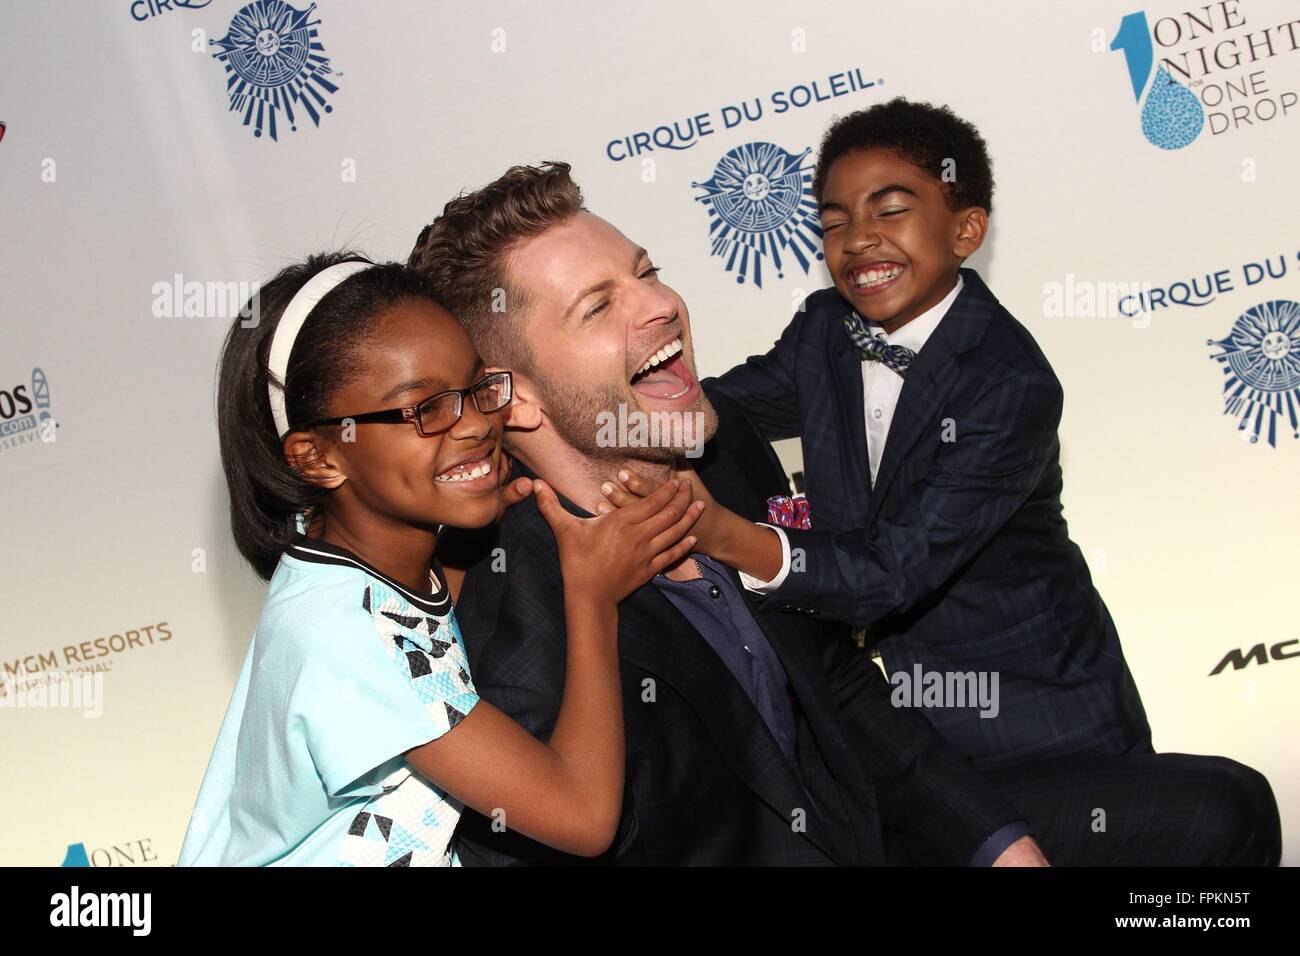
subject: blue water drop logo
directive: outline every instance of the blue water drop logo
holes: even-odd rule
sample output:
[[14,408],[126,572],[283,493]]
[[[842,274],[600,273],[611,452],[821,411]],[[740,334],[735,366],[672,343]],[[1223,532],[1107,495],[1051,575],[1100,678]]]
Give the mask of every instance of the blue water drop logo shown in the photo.
[[1165,150],[1181,149],[1194,141],[1204,127],[1205,117],[1203,107],[1194,93],[1172,79],[1167,70],[1159,66],[1141,113],[1141,124],[1144,135],[1153,144]]

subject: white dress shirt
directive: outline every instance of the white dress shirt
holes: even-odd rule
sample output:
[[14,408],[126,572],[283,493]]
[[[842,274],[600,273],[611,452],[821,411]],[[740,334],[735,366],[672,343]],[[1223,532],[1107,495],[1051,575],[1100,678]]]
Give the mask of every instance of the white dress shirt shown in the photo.
[[[862,364],[865,421],[871,480],[874,485],[899,397],[905,379],[895,371],[884,366],[881,362],[863,359]],[[963,280],[960,274],[954,287],[943,300],[892,334],[885,332],[879,323],[867,321],[868,328],[875,337],[883,335],[890,345],[900,345],[919,353],[963,288]]]
[[[868,452],[871,481],[874,485],[899,397],[904,383],[903,376],[878,361],[863,359],[862,366],[865,436]],[[918,354],[950,308],[963,287],[963,279],[959,274],[953,289],[937,304],[891,334],[884,331],[879,323],[868,321],[867,326],[872,335],[883,335],[889,344],[905,346]],[[753,591],[764,593],[774,590],[783,583],[790,570],[791,560],[788,539],[781,527],[770,525],[781,538],[783,563],[776,577],[764,582],[742,572],[738,574],[745,587]]]

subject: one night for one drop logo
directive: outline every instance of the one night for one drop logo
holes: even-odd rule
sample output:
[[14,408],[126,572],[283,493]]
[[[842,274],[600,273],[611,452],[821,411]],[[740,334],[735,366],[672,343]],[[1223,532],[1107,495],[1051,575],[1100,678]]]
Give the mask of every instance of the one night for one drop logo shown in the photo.
[[764,265],[770,260],[779,277],[783,277],[787,256],[798,263],[806,275],[814,260],[821,260],[819,215],[811,189],[812,169],[804,164],[811,149],[795,155],[771,143],[753,142],[734,148],[721,157],[709,181],[691,184],[704,192],[695,198],[710,211],[709,232],[713,255],[722,257],[727,271],[735,271],[738,284],[751,279],[756,287],[762,287]]
[[1181,149],[1196,139],[1205,124],[1204,108],[1194,93],[1173,79],[1163,64],[1156,66],[1152,38],[1145,12],[1140,11],[1125,16],[1109,49],[1124,51],[1135,99],[1141,102],[1145,90],[1146,99],[1141,112],[1141,128],[1148,141],[1166,150]]
[[1224,378],[1225,414],[1239,417],[1238,428],[1248,432],[1250,442],[1256,442],[1265,435],[1270,446],[1275,447],[1279,420],[1289,423],[1294,437],[1300,438],[1300,303],[1286,300],[1273,300],[1250,308],[1237,319],[1229,336],[1222,340],[1208,340],[1206,344],[1219,347],[1223,351],[1210,357],[1221,364]]
[[213,43],[220,49],[212,55],[225,66],[230,110],[242,114],[244,126],[254,126],[254,135],[260,137],[265,129],[272,140],[277,140],[281,113],[292,131],[296,131],[300,112],[319,125],[321,114],[333,111],[325,98],[339,89],[327,77],[334,74],[316,30],[321,21],[310,19],[316,5],[312,3],[302,11],[281,0],[256,0],[234,14],[225,37]]

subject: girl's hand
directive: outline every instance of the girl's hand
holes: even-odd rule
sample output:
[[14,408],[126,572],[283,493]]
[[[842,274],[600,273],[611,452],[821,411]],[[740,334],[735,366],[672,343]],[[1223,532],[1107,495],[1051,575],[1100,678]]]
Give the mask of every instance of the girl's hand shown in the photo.
[[566,588],[566,600],[589,598],[603,604],[615,605],[658,573],[690,554],[697,542],[696,535],[687,535],[704,509],[704,504],[691,501],[690,487],[672,478],[643,496],[612,513],[584,519],[567,512],[544,481],[534,480],[533,491],[539,509],[556,536]]
[[[696,503],[701,509],[701,515],[692,532],[697,536],[697,551],[716,556],[715,551],[719,543],[718,526],[719,512],[724,511],[717,503],[689,464],[682,464],[674,473],[674,477],[690,488]],[[654,483],[638,473],[625,469],[618,472],[617,480],[605,481],[601,486],[601,491],[607,501],[597,506],[598,514],[611,514],[642,500],[654,490]]]
[[[784,548],[779,535],[767,528],[744,519],[729,509],[717,503],[690,466],[684,463],[674,472],[677,479],[692,489],[695,498],[694,505],[702,508],[702,513],[693,530],[697,540],[696,550],[762,581],[774,581],[784,564]],[[601,490],[607,500],[596,507],[600,514],[616,514],[643,501],[653,484],[642,476],[625,469],[618,472],[618,481],[602,482]]]

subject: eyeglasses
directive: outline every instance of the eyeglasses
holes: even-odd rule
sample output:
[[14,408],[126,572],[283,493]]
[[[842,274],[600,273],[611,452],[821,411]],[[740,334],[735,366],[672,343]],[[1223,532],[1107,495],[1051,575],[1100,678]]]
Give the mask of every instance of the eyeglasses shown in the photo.
[[512,374],[509,370],[490,374],[467,388],[442,391],[410,406],[347,416],[318,420],[302,426],[303,430],[320,426],[354,423],[395,423],[412,422],[422,437],[430,437],[452,428],[462,416],[465,396],[471,396],[479,413],[487,414],[499,411],[510,403],[512,396]]

